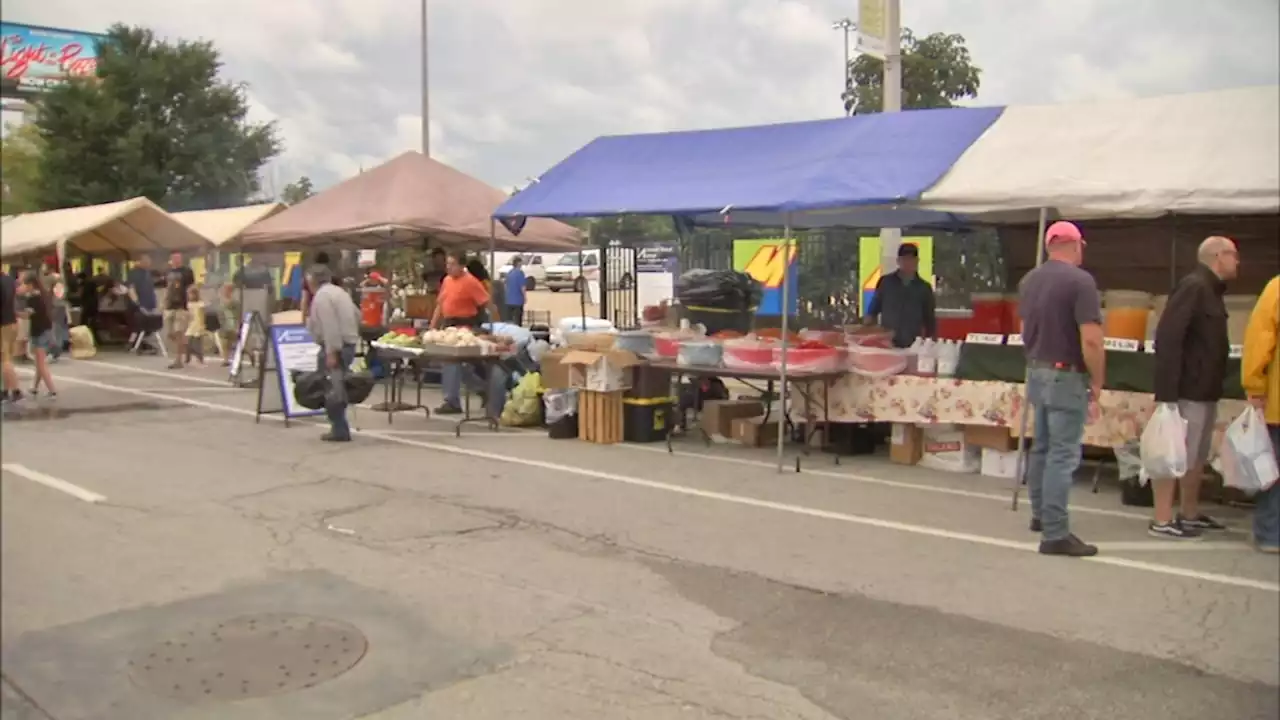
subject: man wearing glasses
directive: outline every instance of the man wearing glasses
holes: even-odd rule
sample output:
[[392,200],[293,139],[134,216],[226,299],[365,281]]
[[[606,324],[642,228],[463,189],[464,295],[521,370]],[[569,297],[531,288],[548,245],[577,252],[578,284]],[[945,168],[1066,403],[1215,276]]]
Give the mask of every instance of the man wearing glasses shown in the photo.
[[[1186,424],[1187,473],[1181,478],[1152,478],[1154,493],[1154,518],[1149,527],[1149,535],[1174,540],[1196,539],[1205,531],[1226,529],[1221,523],[1200,511],[1198,506],[1203,467],[1207,462],[1216,420],[1217,404],[1222,397],[1230,346],[1226,309],[1223,298],[1227,282],[1237,277],[1239,258],[1235,243],[1226,237],[1212,236],[1202,242],[1198,251],[1199,266],[1179,282],[1170,296],[1155,331],[1155,402],[1174,405]],[[1180,494],[1180,514],[1174,515],[1174,494]]]

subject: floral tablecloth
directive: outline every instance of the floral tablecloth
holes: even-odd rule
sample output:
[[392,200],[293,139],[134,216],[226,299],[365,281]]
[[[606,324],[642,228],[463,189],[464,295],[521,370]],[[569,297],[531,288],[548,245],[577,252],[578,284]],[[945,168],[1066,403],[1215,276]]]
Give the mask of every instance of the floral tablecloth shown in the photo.
[[[1005,426],[1015,435],[1021,422],[1023,384],[911,376],[906,375],[875,379],[849,374],[832,384],[827,395],[829,415],[831,422],[895,422],[926,425],[942,423],[947,424]],[[1155,407],[1154,396],[1150,394],[1105,390],[1100,398],[1101,414],[1097,420],[1086,424],[1084,444],[1105,447],[1119,447],[1138,438]],[[806,403],[804,395],[795,389],[789,402],[811,421],[822,421],[822,387],[813,387],[808,390],[814,404]],[[1224,400],[1219,403],[1215,439],[1225,428],[1245,407],[1244,401]],[[1029,417],[1028,434],[1032,430]]]

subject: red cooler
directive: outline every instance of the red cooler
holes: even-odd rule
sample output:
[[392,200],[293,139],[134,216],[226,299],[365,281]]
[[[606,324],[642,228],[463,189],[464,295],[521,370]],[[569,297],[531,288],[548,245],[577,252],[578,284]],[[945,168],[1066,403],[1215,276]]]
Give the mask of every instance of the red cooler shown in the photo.
[[970,332],[977,333],[1004,334],[1008,316],[1006,308],[1005,295],[1001,293],[973,293],[971,297],[971,304],[973,311]]
[[384,314],[387,296],[387,289],[380,287],[364,287],[361,293],[361,321],[364,326],[381,327],[384,323]]

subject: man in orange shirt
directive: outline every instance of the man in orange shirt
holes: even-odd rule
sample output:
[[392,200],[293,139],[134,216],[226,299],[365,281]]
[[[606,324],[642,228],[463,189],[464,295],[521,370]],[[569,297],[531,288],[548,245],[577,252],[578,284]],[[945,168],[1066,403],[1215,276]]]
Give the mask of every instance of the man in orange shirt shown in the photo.
[[[482,282],[467,271],[465,255],[460,251],[449,255],[446,262],[446,276],[441,285],[431,323],[432,330],[452,326],[478,328],[488,319],[484,316],[497,317],[497,309]],[[446,402],[435,412],[441,415],[455,415],[461,413],[461,399],[462,367],[457,363],[447,363],[442,370],[442,384]],[[467,378],[483,386],[483,382],[478,378]]]

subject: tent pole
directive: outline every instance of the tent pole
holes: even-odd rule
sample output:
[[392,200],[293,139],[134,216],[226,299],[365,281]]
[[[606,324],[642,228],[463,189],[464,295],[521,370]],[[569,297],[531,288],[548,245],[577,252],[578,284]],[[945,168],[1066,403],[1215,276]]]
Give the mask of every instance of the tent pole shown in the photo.
[[[1027,451],[1025,439],[1030,412],[1029,403],[1029,387],[1030,367],[1028,363],[1024,370],[1024,377],[1020,409],[1020,424],[1018,438],[1019,449],[1012,492],[1011,510],[1017,511],[1021,486],[1026,479],[1025,475],[1027,468]],[[1036,268],[1044,262],[1045,250],[1044,236],[1046,231],[1048,208],[1041,208],[1039,212],[1038,228],[1036,238],[1037,247],[1036,256]]]
[[[491,216],[489,223],[489,253],[488,266],[491,277],[491,289],[497,277],[498,271],[495,258],[496,242],[496,220]],[[499,305],[498,299],[491,297],[490,300],[499,310],[500,315],[505,315],[505,306]],[[492,318],[491,322],[505,321],[505,317],[500,318]],[[505,294],[505,281],[503,284]]]
[[782,348],[779,385],[781,409],[780,424],[777,441],[777,473],[781,473],[783,469],[783,458],[786,429],[788,390],[788,345],[790,280],[791,240],[791,215],[788,211],[784,218],[783,267],[782,292],[780,301],[781,323],[781,344]]

